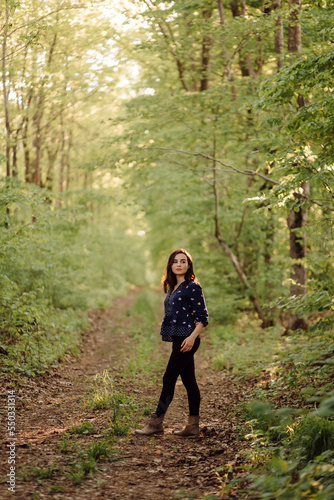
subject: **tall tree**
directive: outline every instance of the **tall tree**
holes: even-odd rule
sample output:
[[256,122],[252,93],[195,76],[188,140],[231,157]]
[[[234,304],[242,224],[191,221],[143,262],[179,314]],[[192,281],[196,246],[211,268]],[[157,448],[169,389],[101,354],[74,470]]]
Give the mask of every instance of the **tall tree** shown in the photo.
[[[308,211],[308,207],[305,201],[310,197],[310,186],[308,181],[301,183],[302,194],[298,193],[294,193],[296,203],[291,209],[287,220],[290,236],[290,256],[293,260],[291,278],[292,282],[290,290],[292,296],[306,295],[307,291],[306,285],[307,283],[307,271],[305,261],[307,251],[306,236],[306,228]],[[299,53],[301,50],[301,0],[290,0],[289,5],[291,11],[289,19],[288,34],[288,49],[290,53]],[[288,318],[288,330],[307,329],[308,325],[306,319],[298,314],[290,312]],[[304,107],[304,98],[300,94],[297,99],[297,104],[299,108]]]

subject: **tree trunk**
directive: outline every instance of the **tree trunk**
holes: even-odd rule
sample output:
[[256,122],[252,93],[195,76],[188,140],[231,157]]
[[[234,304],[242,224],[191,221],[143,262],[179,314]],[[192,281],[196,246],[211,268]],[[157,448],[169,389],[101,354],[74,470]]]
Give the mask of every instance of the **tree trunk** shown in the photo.
[[[220,229],[219,218],[219,196],[217,179],[216,156],[216,140],[214,136],[213,153],[212,157],[214,158],[213,163],[213,188],[215,207],[214,217],[215,229],[215,236],[220,246],[232,263],[237,273],[239,278],[244,285],[250,292],[249,296],[254,306],[254,308],[259,318],[262,322],[261,327],[264,328],[272,326],[272,321],[268,320],[265,316],[259,301],[255,293],[254,293],[245,273],[242,268],[237,258],[226,241],[222,238]],[[217,122],[218,111],[217,109],[216,120]]]
[[[304,229],[306,227],[308,208],[304,208],[300,205],[297,209],[293,207],[290,211],[287,221],[290,235],[290,256],[294,262],[292,266],[291,276],[292,282],[290,289],[291,296],[297,296],[304,295],[308,292],[306,287],[307,279],[307,270],[304,263],[306,255],[306,233]],[[301,0],[290,0],[289,4],[292,9],[289,20],[288,33],[288,46],[289,52],[300,52],[301,48],[301,26],[300,22]],[[291,330],[304,329],[306,330],[308,326],[306,319],[294,313],[289,313],[287,332]],[[310,187],[308,182],[303,182],[301,186],[303,190],[304,196],[309,197],[310,191]],[[299,108],[305,105],[303,96],[298,96],[297,103]],[[295,200],[301,200],[301,193],[294,193]]]
[[[204,91],[208,89],[209,83],[209,77],[208,72],[210,60],[210,50],[212,43],[212,38],[208,35],[204,35],[202,42],[201,68],[201,74],[200,91]],[[210,10],[204,10],[202,14],[204,19],[207,20],[212,16],[212,9]]]
[[55,162],[57,157],[59,148],[59,145],[55,140],[56,146],[54,150],[52,150],[48,148],[48,167],[46,175],[45,186],[48,190],[48,191],[52,192],[53,191],[54,171],[53,172]]
[[[249,52],[243,53],[241,49],[239,51],[239,66],[243,77],[247,77],[250,76],[254,77],[255,73],[252,62],[251,56]],[[234,18],[245,15],[246,11],[245,6],[245,0],[231,0],[230,4],[233,17]]]
[[234,18],[243,15],[245,15],[245,0],[231,0],[230,2],[232,14]]
[[[278,15],[276,22],[275,43],[275,51],[277,55],[277,67],[278,73],[283,66],[284,62],[284,45],[283,22],[282,15]],[[280,10],[282,7],[282,0],[272,0],[272,6],[274,10]]]
[[215,216],[215,235],[217,239],[219,244],[225,253],[232,263],[237,273],[239,278],[244,285],[250,292],[249,296],[254,306],[254,308],[259,318],[262,322],[261,326],[264,328],[272,326],[272,321],[267,319],[264,314],[262,308],[258,299],[256,295],[252,290],[252,288],[237,258],[233,253],[227,242],[222,238],[220,230],[218,214],[217,215],[218,205],[218,197],[216,179],[216,169],[214,166],[213,170],[214,174],[214,190],[216,211]]
[[[33,120],[35,132],[35,137],[33,143],[36,150],[35,154],[35,158],[33,164],[32,179],[35,184],[39,186],[41,185],[41,167],[42,145],[43,141],[42,130],[42,121],[45,109],[45,85],[47,81],[47,76],[45,76],[42,81],[36,100],[36,111]],[[52,41],[48,56],[47,69],[49,69],[53,58],[54,50],[56,45],[57,39],[57,34],[55,33]]]
[[72,139],[73,135],[71,130],[69,134],[68,147],[66,157],[66,186],[65,188],[67,192],[69,190],[70,182],[70,153],[72,146]]
[[[58,184],[59,187],[58,190],[61,194],[63,191],[64,174],[65,160],[65,154],[66,156],[65,147],[65,133],[63,127],[63,122],[61,118],[61,125],[62,129],[61,134],[61,147],[60,154],[61,152],[60,161],[59,177]],[[61,200],[59,197],[58,202],[58,206],[61,206]]]
[[291,53],[297,53],[301,51],[301,24],[300,20],[301,8],[302,0],[289,0],[289,7],[291,11],[289,18],[288,33],[288,51]]
[[18,174],[17,165],[17,141],[13,146],[12,148],[13,150],[12,170],[12,177],[13,177],[17,178]]
[[153,18],[156,22],[159,27],[162,34],[166,43],[167,49],[172,55],[176,63],[178,73],[180,81],[184,90],[188,92],[189,91],[189,87],[186,81],[184,71],[184,64],[179,55],[175,49],[176,45],[174,35],[167,21],[164,19],[164,25],[162,19],[157,16],[152,7],[148,1],[144,0],[145,5],[148,7],[149,11],[153,14]]
[[[306,232],[302,229],[306,227],[307,221],[308,209],[300,207],[298,211],[292,208],[287,219],[290,235],[290,256],[293,261],[292,271],[290,276],[292,281],[290,289],[290,295],[295,296],[306,295],[307,291],[306,285],[307,281],[307,270],[303,262],[306,257]],[[307,329],[307,321],[302,317],[294,313],[290,313],[288,320],[288,330]],[[305,181],[302,185],[304,196],[309,197],[310,191],[309,183]],[[295,199],[301,201],[302,197],[301,193],[294,193]]]
[[[227,54],[225,47],[223,47],[221,54],[223,61],[227,60],[226,70],[226,74],[229,82],[233,82],[234,80],[233,74],[232,71],[232,61],[228,61],[228,55]],[[224,7],[222,0],[218,0],[218,10],[221,24],[223,31],[226,25],[226,19]],[[231,87],[232,99],[234,102],[236,98],[236,90],[234,85],[232,83]]]
[[2,82],[3,94],[5,117],[6,145],[6,174],[9,178],[11,174],[11,163],[10,159],[11,153],[11,131],[9,113],[8,92],[6,82],[6,74],[7,70],[6,65],[6,57],[8,26],[9,16],[8,1],[6,0],[5,5],[5,22],[3,30],[2,55]]
[[32,181],[35,185],[40,186],[41,184],[40,166],[42,149],[42,140],[40,127],[41,121],[41,117],[38,112],[37,117],[35,124],[35,138],[33,144],[36,150],[35,154],[35,158],[33,162],[32,169]]
[[226,21],[224,7],[222,0],[218,0],[218,10],[221,24],[224,26],[226,25]]
[[25,122],[23,129],[22,141],[24,153],[25,173],[25,182],[32,182],[32,178],[30,164],[30,154],[27,140],[28,134],[28,118]]

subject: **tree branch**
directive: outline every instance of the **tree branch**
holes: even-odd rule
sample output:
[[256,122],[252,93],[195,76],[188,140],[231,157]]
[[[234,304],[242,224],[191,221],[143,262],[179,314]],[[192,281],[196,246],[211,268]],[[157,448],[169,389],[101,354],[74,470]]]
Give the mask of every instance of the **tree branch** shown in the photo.
[[[147,150],[151,149],[154,150],[158,149],[159,150],[171,151],[197,157],[200,157],[209,160],[214,161],[233,171],[240,174],[248,176],[257,176],[274,185],[280,186],[281,183],[270,178],[260,173],[250,169],[241,170],[218,159],[216,159],[209,155],[197,152],[194,153],[187,151],[180,150],[172,148],[154,147],[138,147],[138,149]],[[301,198],[311,202],[319,206],[319,207],[323,207],[324,205],[313,199],[305,195],[301,194]],[[214,169],[218,171],[223,171],[215,166]],[[334,211],[334,209],[329,207],[325,208],[329,210]]]
[[[218,159],[214,159],[212,156],[205,154],[197,152],[194,153],[186,151],[171,148],[155,147],[145,147],[139,148],[144,150],[151,149],[157,149],[161,150],[172,151],[197,157],[201,157],[205,159],[213,161],[222,165],[240,174],[247,175],[258,176],[267,181],[275,185],[280,185],[280,183],[258,172],[249,169],[242,171],[231,165],[227,164],[222,161]],[[222,170],[216,167],[215,167],[216,170]]]

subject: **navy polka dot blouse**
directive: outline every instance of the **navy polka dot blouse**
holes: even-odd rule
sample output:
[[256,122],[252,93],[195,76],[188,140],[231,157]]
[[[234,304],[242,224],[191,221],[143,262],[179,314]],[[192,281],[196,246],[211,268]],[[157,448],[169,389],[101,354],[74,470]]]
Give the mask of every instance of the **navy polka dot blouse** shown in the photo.
[[209,318],[202,289],[199,283],[191,281],[189,282],[183,281],[173,293],[170,289],[164,301],[165,314],[161,327],[162,341],[173,341],[172,336],[178,336],[187,337],[192,333],[195,328],[195,322],[200,322],[207,326]]

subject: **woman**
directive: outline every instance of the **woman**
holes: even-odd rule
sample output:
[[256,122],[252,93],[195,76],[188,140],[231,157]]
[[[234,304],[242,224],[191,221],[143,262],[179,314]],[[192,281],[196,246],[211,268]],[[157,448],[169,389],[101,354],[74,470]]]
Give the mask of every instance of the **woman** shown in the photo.
[[190,436],[199,434],[199,420],[200,392],[195,378],[194,355],[200,344],[199,334],[208,323],[208,314],[202,289],[200,285],[195,278],[192,259],[189,253],[183,249],[178,249],[170,255],[163,280],[164,291],[167,295],[164,302],[165,314],[161,327],[162,340],[172,342],[172,351],[163,379],[163,387],[157,407],[150,420],[144,428],[135,430],[136,434],[143,435],[149,435],[163,432],[163,422],[165,414],[173,398],[176,381],[179,375],[187,391],[189,406],[189,418],[188,423],[183,430],[173,432],[179,436]]

